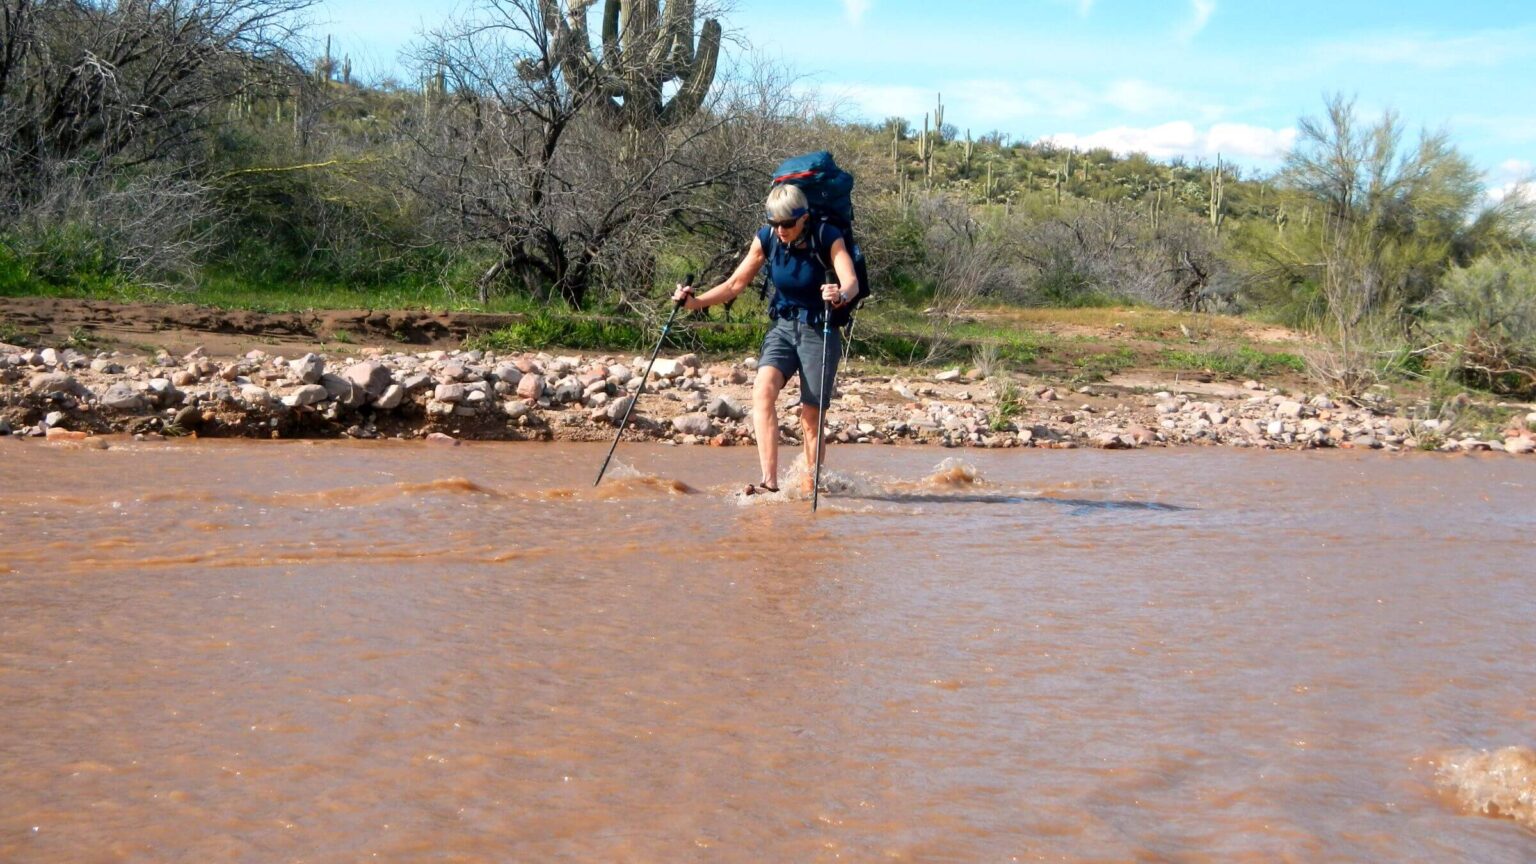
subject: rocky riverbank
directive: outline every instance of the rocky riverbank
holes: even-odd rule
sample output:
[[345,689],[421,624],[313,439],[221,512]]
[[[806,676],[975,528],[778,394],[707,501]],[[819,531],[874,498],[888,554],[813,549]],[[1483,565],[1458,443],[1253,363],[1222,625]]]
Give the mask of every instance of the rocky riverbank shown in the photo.
[[[495,440],[607,440],[630,405],[648,358],[443,350],[397,353],[367,349],[347,358],[308,353],[290,358],[258,350],[235,357],[215,357],[200,348],[179,357],[0,345],[0,434],[100,443],[101,435],[305,438],[415,438]],[[1113,449],[1176,445],[1219,445],[1272,448],[1334,447],[1536,453],[1536,412],[1517,414],[1507,429],[1483,437],[1458,435],[1440,418],[1422,418],[1384,398],[1346,405],[1326,394],[1287,391],[1253,381],[1230,385],[1097,384],[1073,389],[1035,379],[957,369],[900,376],[851,373],[838,383],[839,397],[828,417],[828,437],[843,444],[935,444],[948,447],[1093,447]],[[724,446],[754,442],[749,410],[755,361],[710,363],[687,355],[658,358],[625,437]],[[794,383],[780,400],[781,436],[798,441]]]

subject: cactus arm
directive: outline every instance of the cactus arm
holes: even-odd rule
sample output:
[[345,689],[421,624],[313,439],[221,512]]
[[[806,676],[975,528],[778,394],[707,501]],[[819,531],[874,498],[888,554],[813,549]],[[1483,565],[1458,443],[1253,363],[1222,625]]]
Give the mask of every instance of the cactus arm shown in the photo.
[[711,85],[715,74],[722,38],[722,28],[716,19],[708,19],[702,28],[695,58],[687,78],[662,113],[661,120],[664,125],[674,123],[694,113],[701,107]]

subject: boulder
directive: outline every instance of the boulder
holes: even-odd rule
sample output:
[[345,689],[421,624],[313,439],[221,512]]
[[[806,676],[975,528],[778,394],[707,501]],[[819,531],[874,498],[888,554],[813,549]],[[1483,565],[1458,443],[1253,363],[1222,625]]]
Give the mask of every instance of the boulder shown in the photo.
[[664,358],[658,358],[652,368],[652,375],[659,379],[674,379],[682,376],[685,368],[678,360]]
[[129,412],[141,411],[148,407],[147,401],[139,391],[125,382],[120,382],[110,386],[101,396],[100,401],[103,407],[113,410]]
[[1522,455],[1536,452],[1536,439],[1525,436],[1515,436],[1504,439],[1504,450],[1509,453]]
[[307,353],[302,357],[289,363],[289,367],[293,375],[302,383],[308,385],[317,384],[325,370],[325,361],[320,357],[312,353]]
[[467,393],[465,385],[458,383],[444,383],[438,385],[434,388],[433,399],[439,402],[457,404],[464,401]]
[[35,394],[61,394],[76,395],[84,392],[82,387],[72,376],[62,372],[52,372],[34,374],[29,382],[29,390]]
[[329,394],[325,387],[318,384],[308,384],[300,387],[282,399],[283,404],[289,407],[298,407],[314,405],[322,403],[328,398]]
[[701,412],[691,412],[674,417],[671,422],[674,429],[680,434],[707,437],[716,434],[717,430],[707,415]]
[[492,374],[498,381],[503,382],[514,388],[523,377],[523,372],[513,363],[505,362],[496,365],[493,369]]
[[709,417],[725,420],[741,420],[746,416],[747,412],[745,408],[738,406],[728,397],[721,395],[708,402],[706,412]]
[[350,381],[338,375],[327,373],[322,375],[318,383],[326,392],[329,398],[333,400],[339,405],[346,408],[356,408],[362,406],[367,398],[364,390]]
[[240,397],[246,404],[259,409],[271,408],[275,402],[269,391],[262,387],[255,385],[246,385],[241,388]]
[[534,373],[525,373],[517,385],[517,394],[524,399],[536,400],[542,397],[544,393],[544,379],[542,375]]
[[632,394],[616,399],[607,405],[603,414],[609,423],[615,425],[619,424],[634,402],[635,398]]
[[341,374],[342,378],[364,391],[367,397],[376,401],[394,382],[390,370],[381,363],[369,360],[354,364],[346,368]]
[[184,394],[176,388],[170,380],[165,378],[152,378],[147,383],[147,393],[157,406],[161,408],[173,407],[182,401]]
[[582,397],[584,389],[580,380],[573,376],[567,375],[557,381],[550,395],[551,401],[557,404],[563,404],[580,401]]
[[402,404],[406,395],[406,389],[402,384],[391,383],[376,400],[376,406],[382,410],[393,410]]

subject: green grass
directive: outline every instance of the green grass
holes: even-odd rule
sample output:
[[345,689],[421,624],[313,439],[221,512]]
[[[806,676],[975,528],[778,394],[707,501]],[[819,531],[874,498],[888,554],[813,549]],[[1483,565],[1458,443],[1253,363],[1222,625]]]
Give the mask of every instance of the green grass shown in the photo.
[[1263,352],[1248,346],[1239,346],[1234,349],[1220,349],[1209,351],[1193,351],[1177,349],[1164,349],[1159,358],[1159,364],[1165,368],[1175,370],[1205,371],[1231,377],[1252,377],[1288,373],[1305,373],[1306,365],[1304,359],[1294,354]]
[[[485,350],[518,351],[541,350],[556,347],[578,350],[610,350],[641,351],[653,348],[660,333],[659,327],[653,330],[623,319],[578,316],[542,310],[510,326],[473,336],[465,340],[465,348]],[[762,327],[755,324],[733,323],[723,324],[683,322],[672,327],[663,347],[676,351],[690,351],[716,355],[755,353],[762,337]]]

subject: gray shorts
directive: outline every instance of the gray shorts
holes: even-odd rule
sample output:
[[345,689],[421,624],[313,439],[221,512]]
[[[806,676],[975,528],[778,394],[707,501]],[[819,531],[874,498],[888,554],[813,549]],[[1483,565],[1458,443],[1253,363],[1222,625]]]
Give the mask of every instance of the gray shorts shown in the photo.
[[786,381],[796,373],[800,374],[801,404],[825,409],[831,394],[823,397],[823,372],[828,383],[834,383],[842,351],[842,338],[839,329],[832,328],[829,342],[826,347],[827,370],[823,370],[823,340],[820,326],[789,319],[779,319],[774,321],[764,340],[759,366],[771,366],[782,372]]

